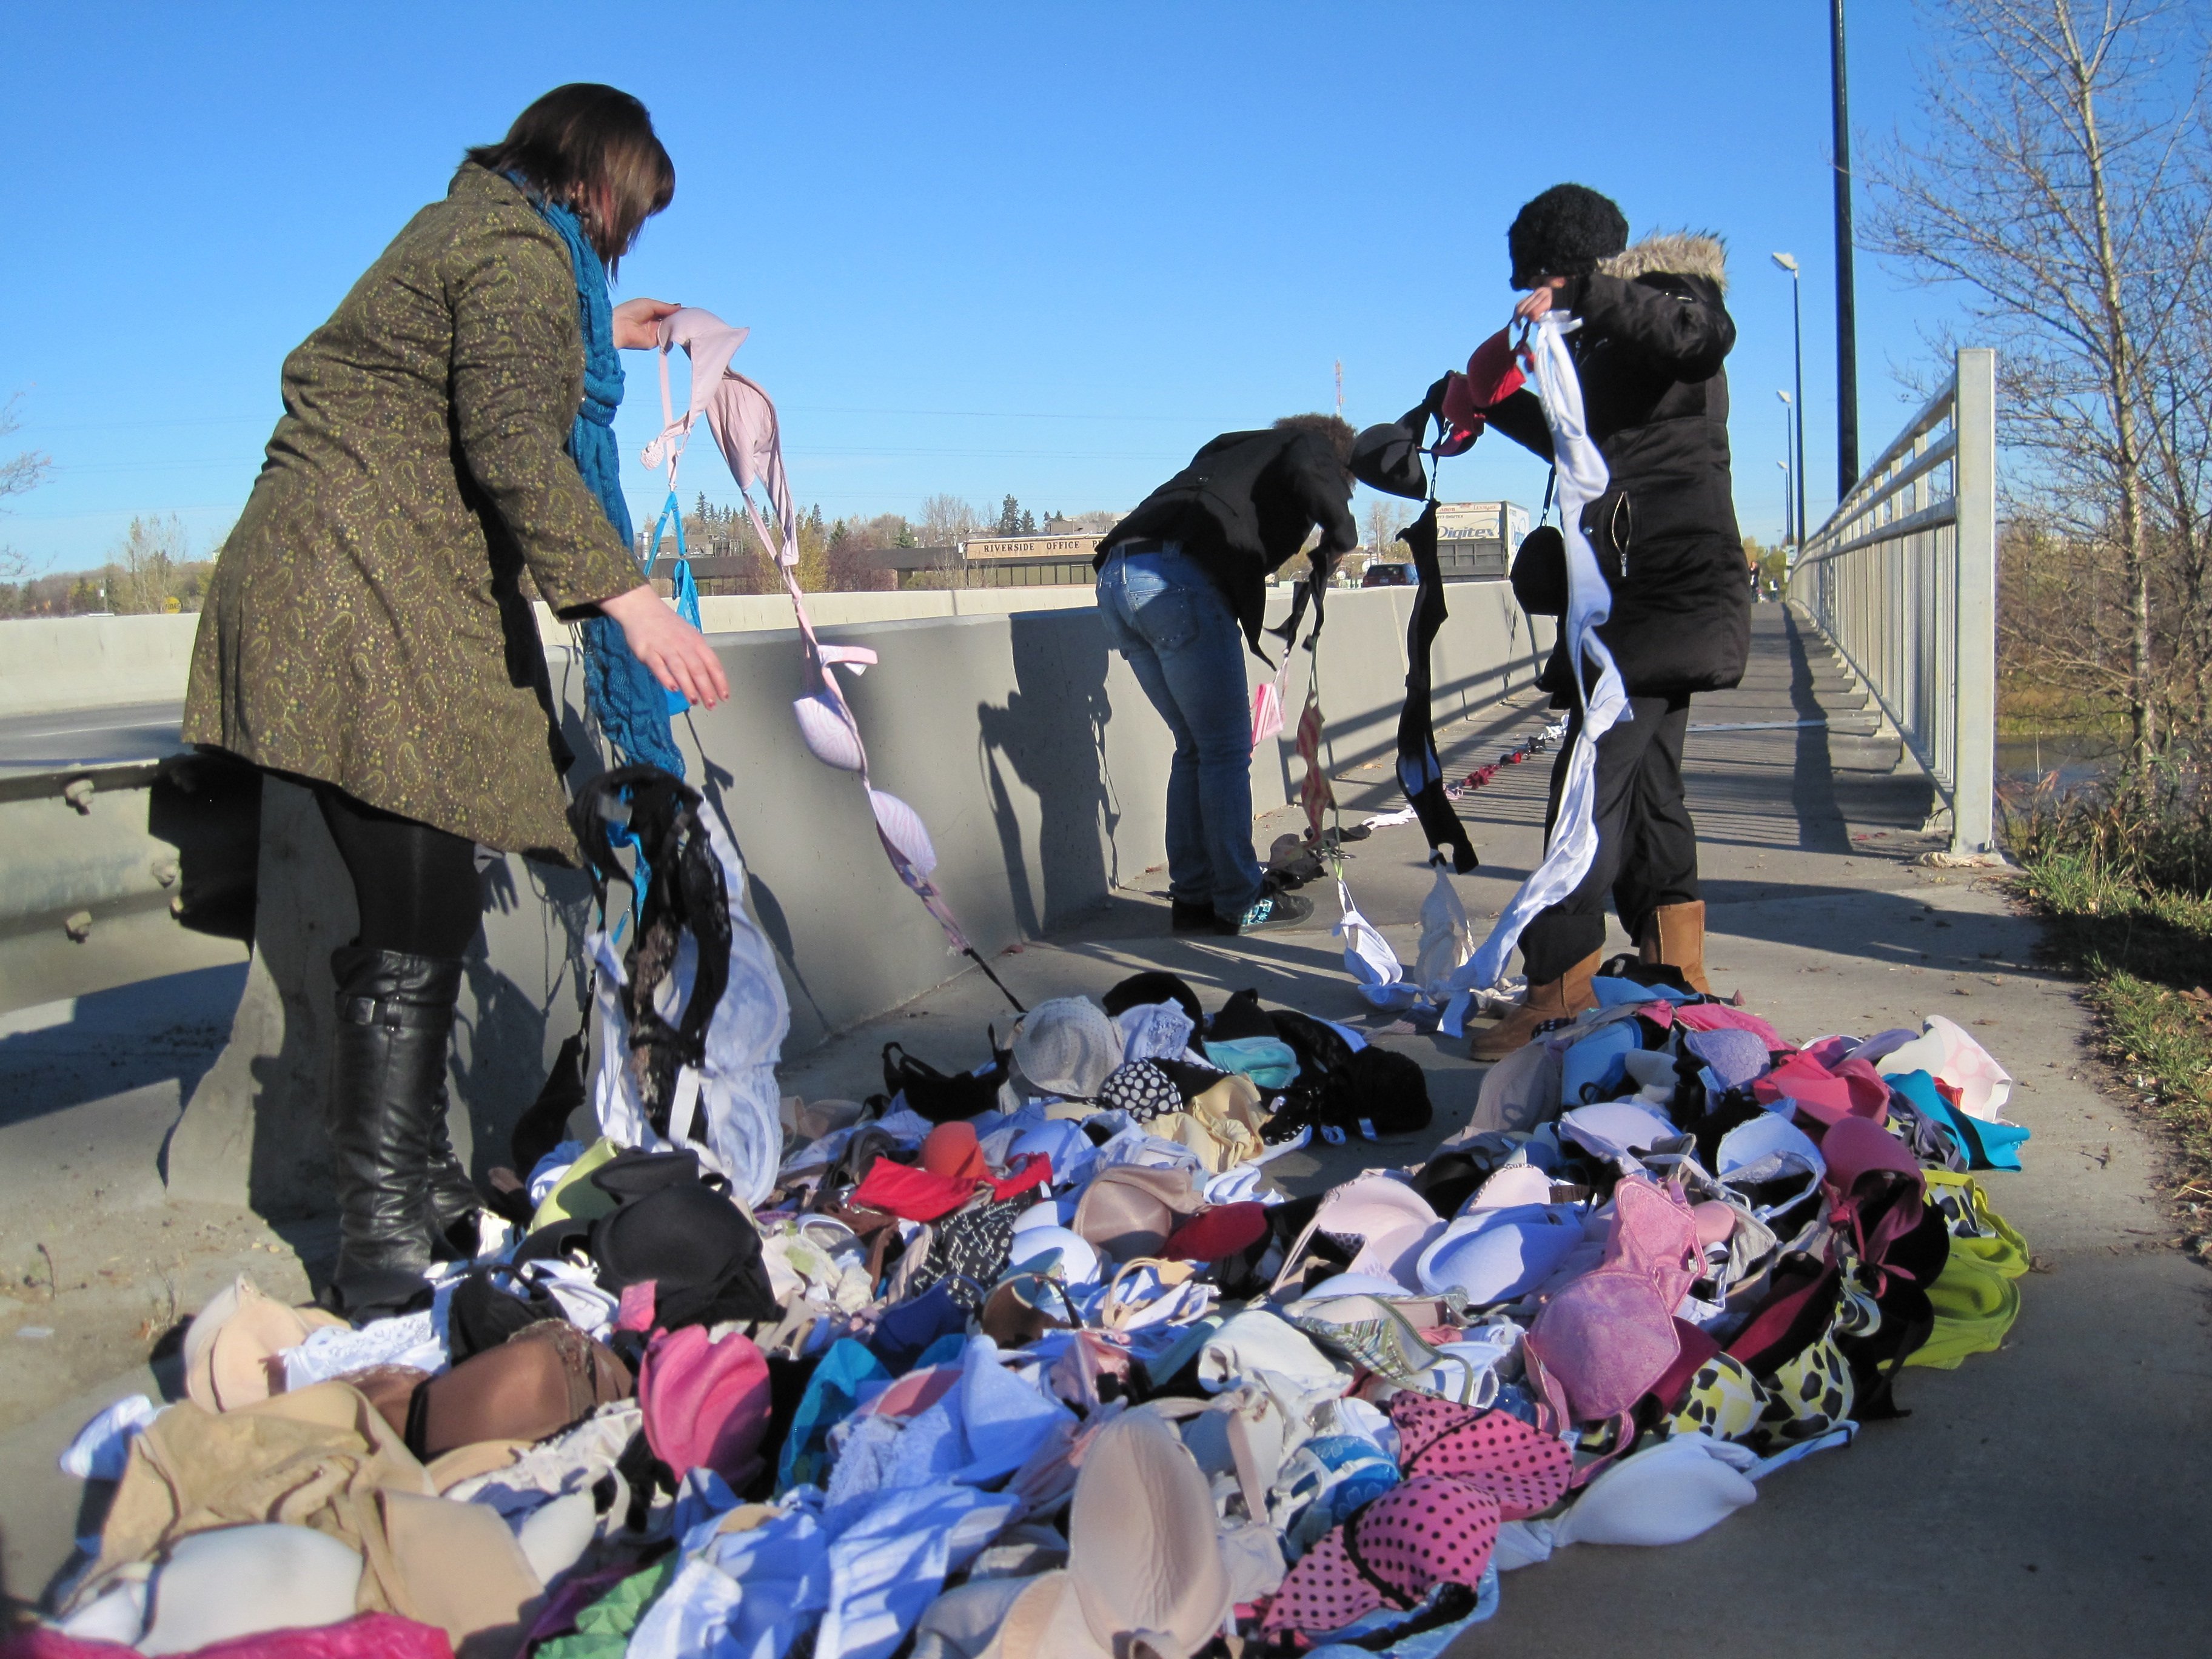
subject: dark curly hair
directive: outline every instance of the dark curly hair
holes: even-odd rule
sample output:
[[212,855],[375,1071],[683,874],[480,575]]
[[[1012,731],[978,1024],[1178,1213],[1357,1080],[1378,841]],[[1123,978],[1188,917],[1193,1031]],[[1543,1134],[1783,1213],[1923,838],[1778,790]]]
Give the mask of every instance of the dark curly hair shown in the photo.
[[1340,416],[1333,414],[1312,413],[1284,416],[1273,422],[1274,429],[1299,431],[1318,438],[1334,453],[1339,463],[1348,471],[1356,434],[1351,426]]
[[1627,245],[1628,224],[1619,207],[1609,198],[1587,186],[1571,183],[1554,185],[1522,207],[1508,232],[1513,289],[1533,289],[1547,277],[1587,275],[1595,271],[1601,261],[1622,252]]

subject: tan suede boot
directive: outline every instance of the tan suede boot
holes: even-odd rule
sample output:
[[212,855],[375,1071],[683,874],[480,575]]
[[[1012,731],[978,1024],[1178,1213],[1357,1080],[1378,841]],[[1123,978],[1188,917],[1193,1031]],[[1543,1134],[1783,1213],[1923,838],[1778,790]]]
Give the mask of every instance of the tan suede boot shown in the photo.
[[1639,950],[1640,960],[1647,964],[1668,966],[1677,970],[1692,989],[1709,995],[1711,990],[1704,967],[1705,905],[1701,900],[1657,907],[1645,926]]
[[1493,1028],[1478,1034],[1470,1043],[1469,1058],[1478,1060],[1497,1060],[1519,1049],[1534,1038],[1538,1026],[1548,1021],[1567,1018],[1598,1005],[1590,984],[1602,956],[1595,951],[1570,969],[1559,980],[1529,986],[1523,1002],[1512,1009]]

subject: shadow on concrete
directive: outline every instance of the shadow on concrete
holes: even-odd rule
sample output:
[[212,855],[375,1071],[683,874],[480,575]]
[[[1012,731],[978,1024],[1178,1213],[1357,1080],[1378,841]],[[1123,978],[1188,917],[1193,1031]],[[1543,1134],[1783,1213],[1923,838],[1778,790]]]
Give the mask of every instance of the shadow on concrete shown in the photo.
[[178,1079],[179,1100],[186,1098],[221,1053],[246,981],[246,963],[237,963],[168,975],[0,1016],[0,1126],[14,1124],[169,1079]]
[[1917,888],[1888,890],[1778,883],[1777,889],[1741,899],[1716,901],[1708,885],[1708,960],[1725,960],[1729,938],[1747,938],[1822,952],[1826,957],[1863,959],[1892,969],[2002,978],[2047,979],[2047,969],[2019,954],[2005,916],[1939,915],[1923,901]]
[[[283,1035],[277,1052],[252,1059],[247,1189],[249,1206],[265,1218],[292,1218],[323,1207],[331,1189],[327,1134],[323,1123],[336,990],[331,953],[354,938],[359,927],[352,882],[310,790],[273,776],[264,781],[255,951],[283,1001]],[[189,1107],[178,1128],[181,1135],[194,1115]],[[172,1136],[172,1160],[179,1138]]]
[[180,925],[197,932],[250,944],[253,931],[263,775],[258,769],[217,750],[205,749],[166,757],[148,791],[148,834],[174,847],[178,854],[173,913]]
[[735,774],[715,761],[708,751],[689,713],[684,720],[701,758],[703,775],[701,790],[744,868],[748,896],[756,919],[781,964],[789,984],[796,988],[811,1012],[818,1032],[830,1030],[830,1022],[798,963],[793,932],[786,907],[747,854],[727,805],[726,792],[737,783]]
[[1845,852],[1850,850],[1842,806],[1837,796],[1827,729],[1824,722],[1826,713],[1814,692],[1812,665],[1807,651],[1805,635],[1796,617],[1786,610],[1782,613],[1789,651],[1790,706],[1798,719],[1808,722],[1796,732],[1790,799],[1798,825],[1798,847],[1807,851]]
[[[1499,746],[1494,728],[1471,736],[1462,730],[1471,718],[1493,710],[1513,714],[1507,733],[1516,738],[1544,726],[1558,717],[1540,707],[1506,710],[1507,699],[1527,692],[1527,685],[1511,683],[1516,666],[1511,663],[1437,684],[1432,691],[1431,706],[1441,711],[1455,699],[1464,699],[1472,704],[1438,720],[1450,722],[1437,733],[1439,751],[1449,774],[1460,753],[1480,754]],[[1347,781],[1338,775],[1377,761],[1395,761],[1401,706],[1395,703],[1340,719],[1328,713],[1324,684],[1324,762],[1334,781]],[[1300,777],[1293,775],[1293,737],[1298,710],[1286,708],[1285,737],[1278,740],[1285,798],[1294,799]],[[1356,787],[1370,787],[1377,780],[1349,780]],[[1387,777],[1380,781],[1395,797],[1397,786]]]
[[[1079,612],[1016,613],[1007,618],[1015,684],[1003,707],[982,702],[976,706],[978,762],[1008,877],[1010,897],[1018,927],[1024,937],[1035,938],[1097,910],[1118,872],[1109,866],[1109,851],[1119,817],[1105,764],[1104,732],[1115,713],[1107,690],[1109,648],[1094,618]],[[1024,822],[1030,803],[1016,801],[1006,778],[1006,769],[1036,799],[1036,869],[1025,851]]]
[[[507,859],[493,863],[483,874],[483,924],[463,957],[466,991],[449,1063],[454,1091],[449,1125],[455,1146],[477,1176],[510,1159],[509,1143],[515,1122],[534,1100],[544,1081],[543,1066],[522,1063],[526,1056],[536,1060],[582,1023],[587,1011],[587,981],[580,975],[594,904],[591,882],[581,871]],[[554,968],[553,982],[532,988],[493,967],[492,930],[542,927],[546,936],[538,951],[502,952],[511,961],[542,960]],[[532,892],[519,892],[514,874],[518,865],[526,871]]]

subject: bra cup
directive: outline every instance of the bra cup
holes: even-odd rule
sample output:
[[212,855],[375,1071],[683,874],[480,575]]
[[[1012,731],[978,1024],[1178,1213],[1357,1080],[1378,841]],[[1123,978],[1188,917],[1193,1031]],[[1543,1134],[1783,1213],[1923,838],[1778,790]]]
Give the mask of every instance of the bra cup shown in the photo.
[[926,878],[935,869],[937,860],[933,843],[919,815],[902,800],[884,792],[872,788],[867,793],[881,836],[911,868],[916,876]]
[[859,736],[848,714],[825,694],[820,692],[796,700],[793,706],[805,744],[815,758],[837,769],[857,772],[864,769],[865,757]]

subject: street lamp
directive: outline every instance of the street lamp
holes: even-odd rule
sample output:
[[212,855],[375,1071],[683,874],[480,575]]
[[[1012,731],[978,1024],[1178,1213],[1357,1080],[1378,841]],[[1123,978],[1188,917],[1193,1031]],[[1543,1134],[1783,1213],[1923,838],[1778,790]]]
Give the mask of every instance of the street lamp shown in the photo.
[[1792,459],[1794,444],[1802,428],[1802,418],[1790,392],[1778,389],[1778,397],[1785,408],[1784,459],[1777,464],[1785,471],[1784,542],[1802,550],[1802,503],[1793,502],[1793,486],[1798,476]]
[[1837,416],[1839,501],[1850,494],[1858,479],[1859,462],[1856,359],[1856,325],[1851,165],[1847,92],[1844,0],[1831,0],[1832,96],[1838,371]]
[[1776,265],[1789,274],[1792,281],[1793,328],[1796,422],[1794,471],[1798,550],[1801,554],[1805,523],[1802,392],[1802,349],[1800,270],[1794,255],[1777,252],[1771,256]]

